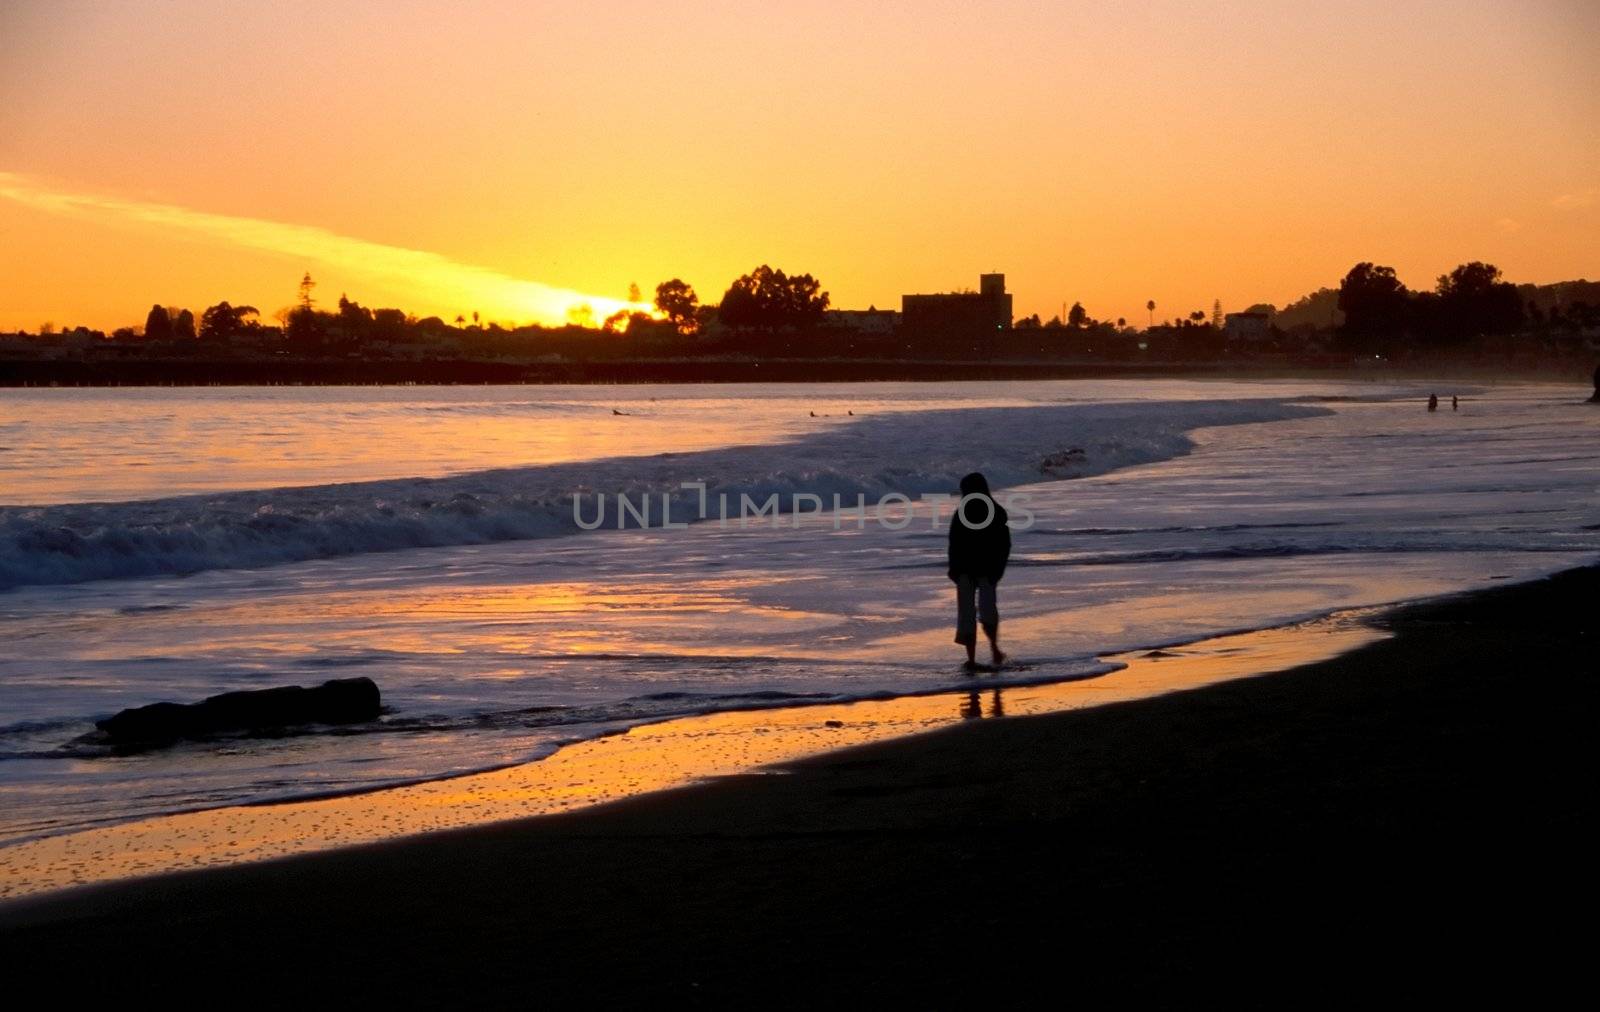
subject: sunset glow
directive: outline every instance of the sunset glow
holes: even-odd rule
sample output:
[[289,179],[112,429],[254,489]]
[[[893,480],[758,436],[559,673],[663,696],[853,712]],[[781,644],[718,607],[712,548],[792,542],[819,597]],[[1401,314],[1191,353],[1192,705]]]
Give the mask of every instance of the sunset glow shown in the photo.
[[1588,872],[1580,832],[1600,563],[1600,0],[596,0],[0,0],[0,943],[22,991],[101,1006],[219,1000],[376,1009],[936,1007],[1269,1005],[1293,994],[1352,1006],[1392,992],[1444,1007],[1576,992],[1579,938],[1540,911]]
[[1157,316],[1290,300],[1337,280],[1353,261],[1376,258],[1418,288],[1465,259],[1491,260],[1517,283],[1600,275],[1600,154],[1596,7],[1576,0],[1515,3],[1181,4],[811,4],[776,18],[739,4],[382,4],[22,3],[0,13],[0,328],[135,325],[153,302],[196,308],[224,299],[258,305],[269,318],[310,270],[326,303],[339,295],[424,315],[559,323],[577,303],[603,318],[639,287],[682,276],[713,302],[735,276],[765,262],[818,276],[838,307],[897,306],[900,294],[968,286],[981,270],[1006,271],[1019,315],[1056,313],[1076,299],[1101,318]]
[[438,254],[399,248],[334,234],[322,228],[206,213],[176,206],[116,199],[49,189],[20,176],[0,172],[0,196],[28,208],[149,239],[151,235],[185,237],[218,247],[222,256],[253,252],[295,258],[319,269],[326,267],[352,279],[352,287],[363,281],[359,289],[404,290],[412,293],[408,305],[430,307],[472,306],[488,319],[560,323],[587,307],[588,315],[597,319],[621,310],[648,311],[649,305],[571,291],[511,277],[489,269],[451,261]]

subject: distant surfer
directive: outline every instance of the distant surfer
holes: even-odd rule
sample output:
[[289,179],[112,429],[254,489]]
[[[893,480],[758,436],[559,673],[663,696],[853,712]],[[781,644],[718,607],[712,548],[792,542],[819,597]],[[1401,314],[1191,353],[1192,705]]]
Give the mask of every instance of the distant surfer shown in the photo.
[[1430,394],[1427,404],[1427,410],[1430,412],[1436,412],[1438,408],[1438,398],[1436,394]]
[[966,670],[976,670],[976,631],[980,623],[988,640],[994,666],[999,667],[1007,657],[998,644],[997,584],[1003,576],[1010,555],[1011,543],[1007,512],[992,497],[985,476],[975,472],[964,477],[960,482],[961,501],[950,525],[948,548],[948,576],[957,586],[957,625],[955,641],[966,648]]

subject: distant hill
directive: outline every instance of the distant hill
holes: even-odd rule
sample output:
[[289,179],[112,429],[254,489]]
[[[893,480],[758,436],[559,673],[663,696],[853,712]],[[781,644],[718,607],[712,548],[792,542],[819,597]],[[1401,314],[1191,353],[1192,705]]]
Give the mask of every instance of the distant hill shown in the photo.
[[1531,304],[1544,314],[1548,314],[1551,309],[1558,306],[1564,310],[1575,303],[1584,303],[1592,307],[1600,306],[1600,281],[1590,281],[1581,279],[1544,285],[1521,284],[1516,286],[1525,306]]
[[1275,326],[1287,332],[1307,327],[1320,330],[1343,323],[1343,314],[1337,310],[1338,290],[1322,288],[1295,301],[1280,309],[1268,303],[1260,303],[1248,307],[1247,312],[1267,314]]
[[1338,289],[1324,287],[1299,299],[1277,311],[1273,323],[1282,330],[1292,330],[1308,326],[1320,330],[1338,326],[1343,323],[1343,314],[1337,309]]
[[[1321,330],[1341,325],[1344,315],[1337,310],[1338,289],[1324,287],[1280,308],[1265,303],[1250,307],[1251,311],[1264,311],[1273,316],[1273,323],[1282,330],[1289,331],[1306,326]],[[1555,307],[1565,308],[1577,303],[1585,303],[1591,307],[1600,306],[1600,282],[1580,279],[1542,285],[1522,284],[1516,286],[1525,307],[1530,304],[1546,315]]]

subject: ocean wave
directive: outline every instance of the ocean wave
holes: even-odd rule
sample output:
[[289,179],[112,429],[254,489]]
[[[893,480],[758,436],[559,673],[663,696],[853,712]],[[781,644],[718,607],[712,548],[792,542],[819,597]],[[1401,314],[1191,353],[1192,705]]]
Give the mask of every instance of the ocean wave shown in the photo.
[[1543,544],[1531,542],[1525,530],[1517,529],[1511,543],[1496,546],[1492,533],[1474,532],[1468,545],[1459,539],[1443,539],[1432,537],[1374,539],[1341,543],[1327,542],[1267,542],[1194,548],[1161,548],[1124,552],[1093,553],[1064,556],[1015,556],[1009,564],[1013,567],[1086,567],[1132,565],[1168,565],[1193,562],[1274,559],[1317,556],[1376,556],[1459,552],[1469,547],[1484,550],[1502,549],[1528,553],[1567,553],[1589,549],[1590,543],[1563,536],[1564,531],[1548,530],[1549,542]]
[[1099,527],[1067,528],[1039,531],[1046,536],[1074,537],[1083,536],[1110,536],[1178,534],[1208,534],[1229,533],[1260,530],[1299,530],[1341,527],[1341,521],[1316,521],[1309,522],[1241,523],[1210,525],[1182,525],[1159,527]]
[[[1328,413],[1326,409],[1266,400],[949,409],[876,415],[777,444],[488,471],[443,478],[390,480],[181,497],[150,501],[0,508],[0,588],[190,574],[208,570],[249,568],[364,553],[533,539],[578,533],[572,496],[584,496],[592,521],[595,495],[626,495],[635,503],[647,495],[658,512],[663,494],[670,497],[676,519],[689,516],[699,494],[680,490],[682,482],[703,482],[712,501],[725,493],[734,504],[744,494],[761,503],[775,493],[787,507],[793,494],[807,493],[852,504],[858,494],[871,502],[891,492],[914,497],[953,491],[963,473],[982,469],[997,488],[1092,475],[1181,455],[1193,448],[1188,433],[1203,427],[1275,421]],[[604,526],[620,524],[614,508]]]

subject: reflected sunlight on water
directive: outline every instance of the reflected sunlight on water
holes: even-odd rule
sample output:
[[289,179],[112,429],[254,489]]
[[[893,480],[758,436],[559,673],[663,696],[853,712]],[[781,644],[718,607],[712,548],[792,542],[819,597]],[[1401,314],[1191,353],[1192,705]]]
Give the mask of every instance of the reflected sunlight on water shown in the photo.
[[[1105,671],[1096,657],[1537,576],[1591,560],[1600,549],[1600,452],[1592,449],[1600,415],[1549,386],[1514,385],[1481,392],[1458,414],[1429,414],[1414,396],[1355,384],[1236,384],[1167,380],[1138,383],[855,385],[678,391],[680,421],[703,410],[727,440],[790,422],[817,426],[796,401],[816,397],[822,414],[875,397],[896,410],[780,444],[504,471],[397,489],[348,484],[119,506],[0,510],[0,571],[33,583],[1,593],[0,840],[19,843],[204,808],[301,799],[468,775],[544,759],[561,745],[694,714],[949,692],[964,684],[951,634],[944,531],[923,501],[903,531],[870,522],[839,527],[836,513],[793,514],[770,526],[575,532],[515,523],[551,489],[659,487],[716,475],[732,489],[812,488],[820,480],[942,491],[974,464],[1028,495],[1036,524],[1018,531],[1001,595],[1009,705],[1022,686]],[[94,721],[127,706],[357,675],[372,677],[383,693],[382,719],[358,726],[292,728],[273,736],[226,736],[135,756],[117,754],[95,736]],[[361,408],[345,445],[306,465],[360,468],[366,410],[392,414],[379,464],[444,452],[403,440],[411,415],[517,415],[537,440],[613,423],[610,416],[536,414],[532,390],[452,391],[460,405],[424,389],[415,403]],[[1085,446],[1094,470],[1067,481],[1040,474],[1038,453]],[[304,416],[328,421],[327,391],[276,393],[307,398]],[[571,388],[586,412],[622,388]],[[1025,399],[1033,406],[942,410],[950,404]],[[1303,407],[1318,393],[1344,392],[1327,410]],[[160,400],[125,410],[172,415]],[[617,420],[653,432],[657,421],[640,416]],[[109,458],[128,448],[107,434]]]
[[129,823],[12,845],[0,850],[0,897],[9,898],[81,884],[266,859],[376,841],[392,837],[573,811],[645,793],[690,785],[711,778],[765,770],[827,751],[948,727],[973,719],[1037,715],[1147,697],[1280,670],[1326,659],[1384,638],[1384,634],[1344,614],[1313,623],[1217,638],[1174,649],[1105,658],[1126,666],[1110,675],[1040,686],[988,687],[980,676],[969,691],[842,704],[714,713],[635,727],[624,733],[570,745],[540,762],[475,775],[362,794],[304,802],[215,809]]

